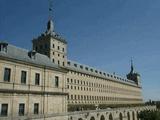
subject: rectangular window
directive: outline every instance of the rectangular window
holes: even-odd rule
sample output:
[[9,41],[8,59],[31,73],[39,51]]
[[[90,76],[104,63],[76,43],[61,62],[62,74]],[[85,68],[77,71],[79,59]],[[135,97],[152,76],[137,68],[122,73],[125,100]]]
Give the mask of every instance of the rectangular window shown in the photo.
[[35,48],[36,52],[38,49],[37,45]]
[[5,68],[4,71],[4,81],[10,82],[11,73],[11,69],[9,68]]
[[8,104],[2,104],[1,109],[1,116],[7,116],[8,112]]
[[35,85],[39,85],[40,83],[40,75],[41,74],[37,73],[35,75]]
[[20,103],[19,106],[19,116],[24,116],[25,110],[25,104],[24,103]]
[[21,83],[26,84],[26,82],[27,72],[25,71],[21,71]]
[[59,85],[59,77],[57,76],[55,76],[55,87],[58,87]]
[[35,103],[34,106],[34,114],[38,114],[39,112],[39,103]]

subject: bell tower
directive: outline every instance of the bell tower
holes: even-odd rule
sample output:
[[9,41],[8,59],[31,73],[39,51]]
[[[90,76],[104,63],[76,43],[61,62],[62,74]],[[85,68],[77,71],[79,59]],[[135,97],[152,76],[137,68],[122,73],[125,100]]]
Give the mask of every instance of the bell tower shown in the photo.
[[42,54],[43,54],[49,57],[53,63],[54,63],[60,66],[65,66],[67,61],[67,43],[65,39],[55,32],[53,18],[52,20],[51,14],[52,16],[52,5],[50,2],[49,13],[50,13],[46,31],[36,38],[35,37],[32,41],[33,45],[33,50],[34,50],[39,53]]

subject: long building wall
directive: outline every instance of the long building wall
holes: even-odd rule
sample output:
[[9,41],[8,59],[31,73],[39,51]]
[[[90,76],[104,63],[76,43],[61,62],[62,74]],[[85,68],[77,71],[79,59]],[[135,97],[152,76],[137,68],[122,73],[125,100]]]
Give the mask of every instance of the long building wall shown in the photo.
[[47,31],[39,36],[33,40],[33,50],[30,51],[10,45],[5,42],[0,42],[0,109],[1,115],[9,116],[15,116],[19,114],[19,111],[26,115],[35,114],[34,111],[37,115],[37,107],[38,109],[38,113],[43,115],[67,112],[67,108],[76,106],[76,110],[84,110],[79,107],[83,106],[91,105],[97,107],[101,105],[134,104],[139,104],[143,103],[141,92],[140,75],[136,73],[134,73],[132,69],[129,75],[133,79],[129,79],[113,74],[101,71],[91,67],[73,62],[67,59],[67,42],[59,35],[54,31],[53,21],[49,19],[47,26]]
[[96,106],[104,104],[106,105],[111,104],[141,104],[143,100],[142,99],[141,90],[142,92],[140,81],[140,75],[136,73],[133,72],[133,68],[129,75],[130,76],[135,79],[129,79],[113,74],[108,73],[89,66],[77,63],[72,61],[67,58],[67,45],[68,47],[66,40],[55,32],[53,22],[52,20],[49,20],[47,24],[47,28],[46,32],[37,37],[38,38],[33,39],[33,49],[37,51],[37,52],[45,55],[49,57],[52,62],[65,69],[68,71],[66,78],[67,83],[66,84],[66,89],[67,87],[69,93],[68,98],[68,107],[72,106],[85,105],[92,105]]
[[67,75],[67,87],[69,92],[68,101],[69,106],[81,104],[81,105],[90,104],[96,105],[103,104],[141,104],[143,100],[142,99],[141,91],[141,87],[140,87],[136,85],[132,85],[125,83],[120,82],[102,78],[87,74],[75,71],[72,71],[70,70]]

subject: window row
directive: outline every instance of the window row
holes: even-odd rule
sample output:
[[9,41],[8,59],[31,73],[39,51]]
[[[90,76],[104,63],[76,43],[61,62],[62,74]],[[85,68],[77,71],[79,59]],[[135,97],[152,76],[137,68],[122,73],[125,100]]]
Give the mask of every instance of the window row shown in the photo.
[[[75,71],[69,71],[69,73],[74,75],[77,76],[77,75],[81,77],[84,77],[94,79],[106,81],[111,81],[107,78],[106,80],[106,78],[96,77],[96,76],[83,73],[82,73]],[[130,83],[133,83],[133,81],[129,80],[122,80],[128,82],[130,81]]]
[[[45,45],[40,45],[35,47],[36,52],[39,48],[41,50],[45,49],[49,49],[49,45],[47,44],[43,44]],[[64,52],[66,50],[64,48],[60,48],[60,46],[57,46],[57,50],[60,50]],[[53,43],[52,48],[56,48],[56,47]]]
[[[11,69],[9,68],[4,68],[4,81],[6,82],[10,82],[11,78]],[[21,84],[26,84],[27,80],[27,73],[28,75],[27,71],[22,70],[21,73],[21,79],[20,77],[21,81]],[[40,73],[35,73],[35,79],[34,77],[35,83],[35,85],[40,85],[40,78],[41,80],[40,76],[41,78]],[[55,81],[55,87],[58,87],[59,85],[59,77],[57,76],[56,75],[54,81],[55,79],[54,83]]]
[[122,91],[117,89],[118,90],[113,90],[109,88],[108,89],[94,88],[81,86],[77,86],[67,85],[67,89],[75,90],[86,91],[101,92],[102,94],[102,92],[106,93],[106,92],[110,93],[114,93],[128,95],[132,95],[139,96],[142,94],[139,92],[137,92],[129,90]]
[[[72,79],[67,78],[67,83],[73,84],[76,85],[81,85],[90,87],[94,87],[104,89],[110,89],[120,91],[128,91],[128,89],[126,88],[115,87],[108,85],[96,83],[85,81],[73,79],[71,78]],[[129,91],[133,92],[137,92],[138,91],[132,90]]]
[[[52,57],[52,62],[55,63],[56,63],[55,59],[53,58]],[[60,60],[57,60],[57,64],[60,65]],[[62,62],[62,65],[65,66],[65,62]]]
[[83,95],[68,95],[68,100],[93,100],[108,101],[139,101],[142,99],[132,98],[125,98],[115,97],[101,96],[97,96]]
[[[58,53],[57,56],[60,57],[65,58],[65,56]],[[55,55],[55,52],[52,52],[53,55]]]
[[[59,46],[57,46],[57,50],[62,50],[64,53],[65,50],[62,46],[62,48]],[[56,48],[55,44],[52,44],[52,48]]]
[[[79,65],[79,68],[87,71],[89,72],[93,72],[102,76],[103,77],[108,77],[113,78],[117,80],[128,82],[133,83],[133,82],[124,78],[119,77],[114,74],[116,73],[110,74],[96,70],[93,70],[93,68],[85,67],[81,65]],[[91,75],[85,74],[73,71],[70,71],[71,75],[72,73],[75,74],[88,77],[94,77]],[[72,66],[75,67],[77,67],[78,69],[78,64],[74,63]],[[70,60],[69,62],[68,60],[67,65],[71,66],[71,64]],[[97,77],[96,77],[94,78],[99,78]]]
[[[10,82],[11,78],[11,69],[9,68],[5,68],[4,71],[4,81],[9,82]],[[21,82],[22,84],[26,84],[27,78],[27,71],[22,70],[21,73]],[[39,85],[40,83],[40,74],[39,73],[35,73],[35,85]]]
[[[67,83],[72,83],[73,84],[85,85],[90,87],[101,87],[101,88],[108,88],[111,87],[112,89],[118,89],[118,87],[109,86],[104,84],[94,83],[93,82],[83,81],[82,80],[76,80],[76,79],[73,79],[71,78],[71,79],[67,78]],[[119,89],[123,89],[123,88],[119,88]],[[101,81],[103,81],[101,80]],[[125,90],[125,89],[124,90]]]
[[[67,83],[78,84],[79,85],[83,85],[91,87],[98,87],[103,88],[107,88],[110,86],[107,85],[96,83],[86,81],[80,80],[78,80],[74,79],[74,81],[71,77],[71,79],[67,78]],[[101,81],[102,81],[102,80],[101,79]]]
[[[4,117],[2,116],[8,116],[8,104],[4,103],[5,104],[1,104],[1,115],[0,116]],[[25,114],[25,104],[23,103],[19,103],[18,114],[20,116],[24,116]],[[34,103],[33,108],[34,108],[33,111],[34,114],[39,114],[39,103]]]

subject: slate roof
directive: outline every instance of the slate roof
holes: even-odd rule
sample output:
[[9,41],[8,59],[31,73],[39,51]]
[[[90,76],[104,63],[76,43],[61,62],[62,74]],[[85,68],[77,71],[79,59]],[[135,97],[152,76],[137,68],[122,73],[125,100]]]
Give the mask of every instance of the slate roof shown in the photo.
[[91,75],[105,79],[107,79],[119,82],[124,83],[131,85],[137,86],[137,84],[133,81],[126,78],[120,76],[116,74],[111,73],[102,71],[103,70],[99,70],[95,68],[91,67],[87,65],[82,64],[69,60],[68,59],[67,67],[69,70],[78,71],[76,72],[84,73],[90,75]]
[[[1,51],[0,52],[0,57],[5,57],[16,60],[33,64],[38,65],[39,65],[55,69],[57,69],[61,70],[62,68],[57,65],[50,60],[48,56],[38,53],[35,54],[35,58],[33,58],[30,56],[30,52],[32,52],[25,49],[20,48],[0,41],[0,44],[7,44],[7,52]],[[105,79],[107,79],[119,82],[124,83],[131,85],[137,86],[135,82],[126,78],[122,77],[121,76],[106,72],[96,69],[87,65],[82,64],[69,60],[68,60],[66,68],[70,70],[76,71],[78,72],[87,74],[91,75]],[[33,53],[36,51],[32,51]]]
[[[10,58],[12,59],[21,61],[29,63],[34,64],[40,65],[53,68],[59,69],[61,68],[57,65],[51,62],[51,60],[45,55],[44,55],[37,53],[35,54],[35,58],[31,58],[29,54],[30,51],[20,48],[17,47],[12,45],[8,44],[7,48],[7,52],[5,52],[1,51],[0,53],[0,57],[5,57]],[[0,43],[2,43],[1,41]]]

